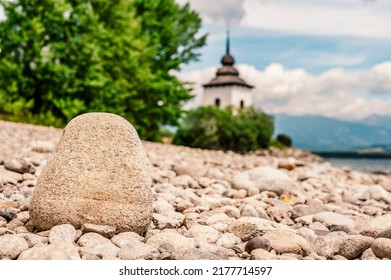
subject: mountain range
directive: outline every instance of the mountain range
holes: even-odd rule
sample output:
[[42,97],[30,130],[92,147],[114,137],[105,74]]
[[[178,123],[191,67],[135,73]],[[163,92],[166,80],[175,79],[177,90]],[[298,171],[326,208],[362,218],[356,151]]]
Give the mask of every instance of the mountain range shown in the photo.
[[314,115],[295,116],[289,115],[282,114],[274,116],[275,122],[275,135],[282,133],[291,136],[294,145],[292,146],[313,151],[358,151],[362,150],[387,151],[391,150],[391,116],[372,115],[361,120],[357,121],[349,121]]

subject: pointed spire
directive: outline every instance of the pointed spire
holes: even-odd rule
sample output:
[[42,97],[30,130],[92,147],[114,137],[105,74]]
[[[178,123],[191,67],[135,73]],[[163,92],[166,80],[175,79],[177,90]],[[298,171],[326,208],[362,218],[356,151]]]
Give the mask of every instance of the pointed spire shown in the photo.
[[230,33],[229,29],[227,29],[227,33],[226,44],[226,54],[230,54]]

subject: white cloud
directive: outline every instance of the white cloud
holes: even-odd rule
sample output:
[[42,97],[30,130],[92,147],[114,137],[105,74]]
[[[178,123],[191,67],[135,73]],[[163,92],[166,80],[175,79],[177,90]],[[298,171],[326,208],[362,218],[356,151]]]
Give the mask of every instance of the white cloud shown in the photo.
[[387,39],[391,38],[390,18],[391,10],[391,1],[385,0],[381,1],[365,0],[251,0],[175,0],[181,4],[190,2],[192,7],[200,13],[206,23],[239,24],[244,27],[281,31],[284,32],[314,35],[352,36]]
[[[333,68],[319,75],[313,75],[302,69],[286,69],[280,64],[271,64],[263,70],[258,70],[254,66],[246,64],[238,65],[241,77],[251,84],[255,86],[253,92],[254,104],[258,107],[271,114],[282,113],[297,115],[313,114],[346,119],[359,119],[372,114],[390,114],[391,102],[391,62],[383,62],[364,72],[348,72],[341,68]],[[195,82],[195,93],[198,97],[187,107],[194,107],[199,105],[202,97],[202,84],[207,82],[214,77],[215,67],[180,74],[180,79]],[[390,96],[370,94],[381,89],[385,93]]]
[[249,0],[245,2],[246,16],[242,22],[244,26],[249,26],[257,28],[262,28],[301,33],[313,35],[340,35],[381,38],[391,38],[390,21],[391,5],[385,1],[379,1],[370,4],[355,0],[323,1],[310,1],[306,0],[296,1],[265,1]]
[[184,4],[190,2],[192,8],[198,11],[207,23],[217,23],[225,25],[231,25],[238,24],[245,15],[245,11],[243,5],[243,0],[212,0],[214,1],[206,0],[176,0],[176,2],[180,4]]
[[370,4],[355,0],[323,1],[311,1],[307,0],[291,1],[284,0],[266,1],[248,0],[243,3],[247,14],[242,22],[244,26],[259,28],[271,29],[289,32],[322,35],[339,35],[358,36],[382,38],[391,38],[390,21],[391,5],[385,1],[378,1]]
[[390,93],[391,91],[391,62],[384,62],[373,67],[371,76],[372,88],[371,92],[374,93]]

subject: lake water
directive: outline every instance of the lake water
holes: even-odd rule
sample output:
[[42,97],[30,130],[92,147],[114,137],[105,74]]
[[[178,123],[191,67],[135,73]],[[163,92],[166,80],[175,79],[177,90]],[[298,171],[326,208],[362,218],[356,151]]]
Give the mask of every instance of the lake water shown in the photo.
[[333,165],[337,167],[341,167],[346,166],[351,168],[352,169],[360,171],[368,172],[372,172],[376,170],[386,170],[390,172],[391,172],[391,159],[366,159],[358,158],[360,159],[338,158],[327,158],[328,161]]

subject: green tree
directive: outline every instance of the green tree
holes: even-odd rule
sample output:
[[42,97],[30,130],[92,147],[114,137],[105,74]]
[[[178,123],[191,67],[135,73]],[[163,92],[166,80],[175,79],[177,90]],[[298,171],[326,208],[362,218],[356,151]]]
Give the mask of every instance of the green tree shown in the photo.
[[[198,14],[190,9],[189,4],[182,6],[177,5],[174,0],[156,0],[152,1],[138,0],[134,0],[133,3],[136,8],[136,12],[141,22],[142,29],[147,35],[148,40],[147,45],[154,46],[154,55],[150,57],[151,70],[154,78],[140,87],[138,91],[139,96],[148,96],[148,105],[140,113],[146,116],[142,126],[145,134],[149,139],[153,139],[157,137],[156,133],[158,124],[165,124],[178,125],[178,120],[182,113],[180,109],[184,102],[192,98],[187,88],[173,75],[173,71],[178,71],[182,65],[198,59],[199,53],[194,51],[205,45],[206,39],[206,35],[197,35],[201,26],[201,20]],[[150,122],[149,117],[159,121],[157,122]]]
[[[101,111],[112,112],[123,116],[132,122],[142,137],[152,138],[157,132],[161,124],[174,124],[181,111],[179,104],[191,97],[188,92],[171,73],[181,65],[197,58],[196,49],[205,44],[203,36],[197,45],[193,43],[200,24],[199,16],[185,7],[179,7],[173,0],[164,2],[171,3],[170,9],[164,17],[172,20],[173,24],[182,24],[183,29],[174,30],[167,27],[173,37],[185,38],[176,44],[168,39],[161,39],[162,27],[152,25],[153,20],[159,21],[159,9],[140,10],[140,3],[135,0],[116,0],[112,1],[96,0],[87,1],[79,0],[16,0],[10,1],[0,0],[1,5],[5,11],[6,19],[0,23],[0,114],[1,118],[62,126],[76,115],[91,111]],[[179,65],[170,63],[175,57],[179,59]],[[181,18],[189,19],[189,22],[181,21]],[[169,52],[171,56],[161,56]]]
[[292,145],[292,140],[288,135],[284,134],[278,134],[276,138],[276,141],[283,145],[283,146],[287,147],[291,147]]
[[188,111],[183,119],[182,126],[178,130],[174,139],[175,144],[207,149],[215,149],[230,150],[242,153],[268,147],[273,133],[274,125],[271,117],[259,110],[253,108],[239,109],[228,108],[221,110],[214,106],[208,106],[206,107],[200,107],[194,110]]

